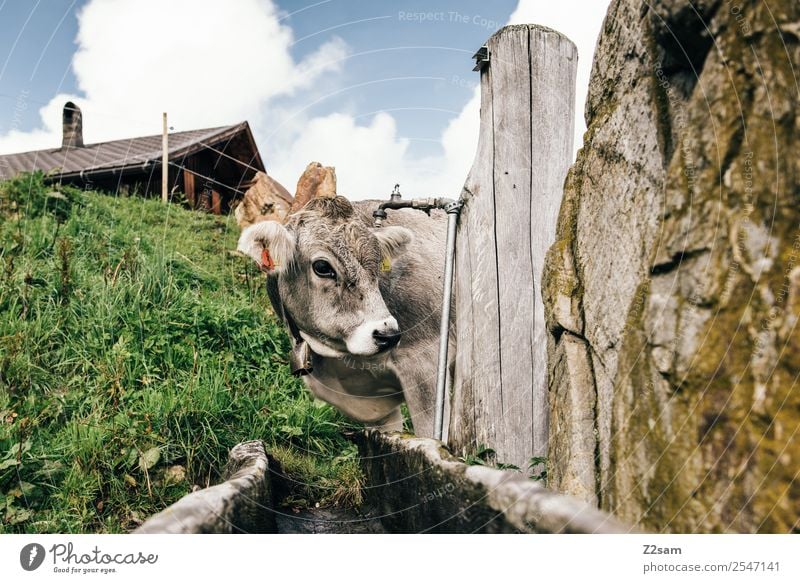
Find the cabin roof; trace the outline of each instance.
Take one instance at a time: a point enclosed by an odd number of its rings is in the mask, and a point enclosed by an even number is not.
[[[0,156],[0,179],[10,178],[20,173],[40,170],[46,173],[60,174],[63,179],[82,174],[94,174],[124,169],[130,170],[138,166],[145,168],[151,163],[160,163],[162,155],[162,134],[148,136],[116,140],[91,144],[80,147],[64,147],[19,153]],[[255,170],[265,170],[247,121],[234,125],[170,133],[168,144],[168,156],[170,160],[181,159],[205,148],[225,149],[220,146],[244,131],[253,149],[253,158],[248,164]]]

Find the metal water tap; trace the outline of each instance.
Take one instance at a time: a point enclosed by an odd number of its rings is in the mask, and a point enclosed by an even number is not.
[[[459,211],[463,203],[460,199],[456,200],[442,197],[435,197],[419,198],[408,200],[403,200],[399,188],[399,184],[396,184],[390,196],[389,201],[381,203],[373,213],[375,227],[381,227],[387,216],[386,210],[391,209],[411,208],[422,211],[429,215],[432,209],[440,209],[445,210],[448,214]]]

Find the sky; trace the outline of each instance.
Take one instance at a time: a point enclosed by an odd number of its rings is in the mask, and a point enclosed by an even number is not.
[[[339,193],[354,199],[385,197],[398,182],[405,196],[458,196],[475,154],[479,125],[479,73],[472,72],[474,52],[498,29],[509,23],[537,23],[557,29],[576,43],[579,55],[574,149],[580,148],[584,129],[583,112],[593,50],[610,0],[400,0],[0,0],[0,154],[59,147],[61,139],[61,109],[71,99],[82,108],[85,143],[161,133],[161,112],[167,111],[173,132],[249,121],[268,172],[293,192],[299,175],[311,160],[336,167]]]

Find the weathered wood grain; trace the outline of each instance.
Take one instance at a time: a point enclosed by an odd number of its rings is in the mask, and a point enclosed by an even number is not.
[[[466,202],[461,214],[457,236],[454,287],[455,291],[457,352],[451,404],[451,421],[448,433],[448,441],[453,450],[461,454],[476,449],[479,443],[492,443],[496,437],[493,426],[485,421],[499,408],[499,392],[487,392],[481,389],[500,376],[499,361],[482,351],[482,347],[499,346],[499,328],[493,324],[498,308],[497,290],[496,253],[494,242],[494,211],[492,173],[494,154],[492,127],[493,123],[491,69],[487,69],[482,75],[481,88],[480,137],[475,161],[467,178],[462,195]]]
[[[501,28],[488,42],[491,62],[481,73],[481,130],[477,155],[464,187],[465,204],[460,221],[456,259],[457,352],[449,432],[450,447],[463,454],[484,445],[496,450],[496,460],[526,468],[531,457],[547,453],[548,409],[545,327],[541,300],[540,279],[546,251],[554,239],[556,220],[562,194],[563,182],[571,160],[577,51],[571,41],[559,33],[533,24]]]
[[[511,33],[497,36],[490,45],[493,61],[493,102],[494,116],[493,139],[495,152],[494,164],[495,243],[497,251],[498,294],[499,298],[498,321],[500,343],[497,349],[501,375],[496,384],[487,388],[500,392],[501,410],[494,423],[500,427],[498,438],[493,445],[499,460],[526,468],[528,460],[533,454],[533,421],[532,417],[533,387],[533,346],[534,276],[530,241],[532,228],[531,187],[532,162],[531,155],[531,124],[529,32],[526,28]]]

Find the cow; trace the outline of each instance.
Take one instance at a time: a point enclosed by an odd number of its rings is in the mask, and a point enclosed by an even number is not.
[[[294,344],[305,342],[310,350],[310,373],[302,377],[315,396],[342,411],[346,416],[382,431],[402,431],[401,404],[406,401],[415,433],[426,438],[433,435],[435,394],[447,219],[444,211],[432,210],[429,215],[414,209],[389,210],[382,227],[373,227],[372,213],[381,201],[350,201],[342,196],[312,199],[300,210],[288,216],[286,223],[264,221],[245,228],[240,237],[237,250],[253,259],[267,275],[267,287],[272,306],[290,330]],[[453,370],[454,339],[451,334],[448,369],[451,378]]]

